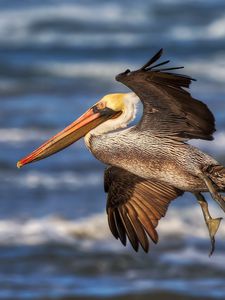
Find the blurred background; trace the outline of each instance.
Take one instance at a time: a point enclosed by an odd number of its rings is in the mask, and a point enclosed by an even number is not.
[[[184,1],[172,0],[145,1],[129,0],[79,0],[75,1],[39,0],[0,0],[0,299],[151,299],[225,299],[225,225],[223,221],[217,237],[216,253],[209,259],[209,238],[199,206],[191,195],[187,194],[172,203],[165,219],[161,220],[159,227],[160,243],[156,246],[152,246],[150,254],[136,253],[129,247],[125,248],[110,235],[105,212],[105,195],[103,189],[103,165],[92,157],[81,141],[60,153],[44,161],[28,166],[21,170],[16,169],[16,161],[27,154],[45,140],[66,126],[105,94],[112,92],[125,92],[126,88],[114,80],[116,74],[128,68],[133,69],[143,64],[163,46],[166,59],[171,59],[174,66],[185,65],[184,73],[199,80],[192,84],[191,90],[194,96],[205,101],[216,116],[218,130],[214,142],[193,142],[225,164],[225,2],[221,0],[188,0]],[[222,212],[210,200],[210,208],[214,217],[223,216]]]

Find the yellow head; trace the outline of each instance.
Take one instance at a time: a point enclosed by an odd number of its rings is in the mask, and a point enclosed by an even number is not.
[[[118,93],[113,93],[115,94],[110,94],[106,95],[97,103],[96,104],[99,109],[103,109],[107,107],[108,108],[116,112],[123,112],[125,108],[125,100],[124,102],[125,96],[128,94]]]

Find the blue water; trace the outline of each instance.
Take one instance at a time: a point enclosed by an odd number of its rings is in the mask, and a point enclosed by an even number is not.
[[[116,74],[128,68],[133,69],[143,64],[162,46],[165,50],[165,59],[170,58],[173,65],[185,65],[184,72],[199,80],[192,84],[191,90],[195,97],[204,100],[215,114],[218,129],[214,142],[194,142],[200,147],[224,163],[225,135],[225,2],[220,0],[210,1],[187,1],[169,0],[149,1],[85,0],[79,1],[25,0],[13,1],[1,0],[0,5],[0,198],[0,299],[79,299],[85,296],[89,299],[96,298],[131,299],[131,295],[137,295],[137,299],[160,298],[159,292],[169,299],[173,296],[221,299],[225,299],[225,227],[222,222],[217,238],[217,248],[213,258],[208,258],[209,240],[200,209],[192,196],[187,194],[172,204],[166,217],[159,224],[160,243],[153,247],[149,254],[135,253],[129,247],[125,248],[117,241],[112,238],[107,225],[105,210],[105,195],[103,189],[103,165],[94,159],[81,141],[52,157],[20,170],[16,169],[16,162],[58,131],[71,122],[105,94],[128,90],[114,80]],[[210,208],[214,216],[222,216],[222,212],[210,201]]]

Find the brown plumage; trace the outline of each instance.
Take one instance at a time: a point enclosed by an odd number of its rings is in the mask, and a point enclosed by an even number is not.
[[[195,195],[201,207],[209,233],[211,241],[211,255],[214,249],[215,236],[220,224],[221,218],[214,219],[210,216],[207,203],[200,192],[210,192],[211,196],[225,212],[225,199],[219,192],[225,191],[225,168],[218,163],[214,158],[187,143],[188,139],[195,139],[212,140],[215,129],[215,121],[212,113],[204,103],[192,97],[188,90],[190,83],[194,80],[189,76],[173,73],[182,67],[164,68],[169,61],[155,62],[162,56],[162,48],[142,67],[135,71],[128,70],[116,76],[116,80],[130,88],[135,93],[121,94],[110,94],[105,96],[78,119],[27,156],[18,162],[17,166],[20,167],[33,161],[40,160],[57,152],[84,136],[86,145],[95,157],[110,167],[105,172],[105,190],[108,194],[107,203],[107,210],[109,226],[114,236],[125,245],[127,236],[133,248],[137,251],[140,244],[146,253],[149,248],[148,236],[156,244],[158,240],[156,227],[160,218],[164,216],[170,202],[185,192],[190,192]],[[135,116],[136,105],[139,100],[143,103],[143,116],[137,125],[124,129]]]
[[[123,169],[115,167],[108,167],[105,172],[105,176],[104,180],[105,184],[105,190],[108,194],[107,205],[107,211],[110,230],[111,230],[116,239],[120,239],[123,244],[126,245],[126,234],[134,249],[138,252],[139,242],[146,253],[150,249],[146,233],[150,238],[156,244],[158,240],[158,235],[155,229],[160,218],[164,216],[171,201],[181,195],[183,192],[171,186],[156,181],[143,179]]]
[[[156,135],[163,137],[163,136],[184,141],[188,139],[197,138],[207,140],[211,140],[213,139],[212,135],[215,130],[215,123],[213,115],[205,104],[198,100],[193,98],[185,88],[189,88],[192,78],[181,74],[168,73],[169,70],[180,69],[178,66],[178,68],[156,69],[157,66],[150,66],[162,55],[162,48],[152,59],[139,70],[131,72],[128,70],[116,76],[116,80],[124,84],[137,94],[142,102],[144,107],[144,114],[138,126],[141,130],[151,130]],[[164,62],[168,63],[169,61]]]
[[[133,131],[143,132],[146,136],[155,138],[157,154],[163,161],[163,165],[167,164],[166,160],[170,161],[172,157],[162,157],[160,146],[170,148],[175,154],[173,164],[175,173],[176,166],[175,161],[179,159],[179,155],[188,150],[182,157],[188,178],[188,190],[192,190],[198,198],[204,199],[205,203],[201,205],[209,231],[212,245],[210,254],[214,252],[215,235],[221,219],[211,219],[205,200],[200,192],[209,190],[209,188],[198,174],[202,172],[207,175],[219,190],[225,190],[225,168],[219,165],[212,159],[188,145],[188,149],[183,143],[189,139],[197,138],[207,140],[212,140],[215,129],[215,123],[214,116],[205,104],[198,100],[193,98],[190,93],[186,90],[194,79],[188,76],[167,72],[181,68],[167,68],[162,69],[156,68],[170,62],[166,61],[152,66],[160,57],[162,53],[162,49],[140,69],[132,72],[128,70],[116,76],[116,80],[124,84],[137,94],[142,102],[144,110],[142,118]],[[169,185],[165,178],[161,181],[146,180],[146,175],[124,166],[120,161],[116,164],[112,158],[112,164],[134,171],[134,174],[121,168],[111,167],[105,171],[106,192],[108,193],[107,210],[110,229],[115,237],[120,239],[122,243],[126,245],[126,234],[133,247],[137,252],[139,242],[146,253],[149,248],[145,233],[147,233],[155,244],[159,239],[155,229],[160,218],[165,215],[169,202],[184,193],[186,187],[178,186],[174,181],[175,186]],[[187,155],[194,155],[193,160],[198,162],[194,166],[193,173],[194,177],[188,176],[190,169],[186,167]],[[214,198],[225,212],[225,203],[221,196],[214,193]],[[150,167],[152,174],[154,173],[153,167],[163,172],[162,164],[158,162]],[[148,147],[154,149],[154,139],[148,138]],[[127,153],[126,153],[131,161],[139,153]],[[157,140],[164,139],[167,143],[161,143]],[[154,159],[154,150],[152,150],[152,158]],[[193,188],[192,181],[196,184]]]

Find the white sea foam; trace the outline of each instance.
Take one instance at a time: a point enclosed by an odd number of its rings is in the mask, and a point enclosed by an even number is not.
[[[94,62],[82,63],[75,63],[67,62],[69,63],[61,62],[63,63],[58,62],[54,62],[46,64],[44,64],[40,63],[36,65],[36,69],[42,71],[46,72],[53,75],[67,77],[75,78],[78,77],[91,77],[95,78],[106,79],[105,78],[113,80],[116,74],[120,73],[126,66],[124,64],[112,62],[96,62],[92,61]]]
[[[9,143],[14,143],[31,141],[42,140],[47,139],[48,136],[50,136],[49,132],[45,130],[28,129],[12,128],[1,128],[0,131],[0,142]]]
[[[86,183],[89,186],[99,186],[102,182],[102,174],[95,172],[90,172],[87,174],[82,174],[68,171],[64,172],[52,173],[47,173],[32,171],[21,174],[17,176],[13,173],[7,174],[5,171],[4,176],[0,176],[1,182],[5,184],[9,184],[13,181],[15,186],[18,185],[21,187],[25,187],[30,189],[39,188],[41,187],[50,190],[60,189],[64,188],[72,190],[77,190],[78,188],[85,187]]]
[[[216,20],[214,20],[209,24],[205,26],[199,26],[194,28],[189,26],[189,27],[185,26],[175,27],[171,29],[171,33],[174,38],[182,40],[198,40],[207,39],[212,40],[217,39],[221,39],[225,37],[225,15],[222,16],[222,17]]]
[[[200,207],[196,201],[196,205],[190,205],[190,207],[180,208],[174,207],[176,208],[169,208],[166,217],[161,220],[158,227],[161,236],[166,237],[175,235],[184,237],[186,236],[200,238],[208,238],[207,232]],[[214,205],[210,205],[210,211],[213,217],[216,216],[222,217],[223,213],[219,208]],[[225,228],[222,221],[219,231],[218,238],[225,238]],[[175,201],[183,201],[179,199]]]
[[[17,10],[3,9],[0,13],[0,38],[1,44],[33,44],[44,45],[59,42],[65,45],[85,46],[90,45],[111,45],[115,44],[118,46],[144,44],[149,40],[149,34],[143,31],[137,32],[129,32],[128,28],[140,28],[150,26],[155,20],[154,15],[151,11],[151,4],[146,2],[138,3],[133,3],[128,7],[115,2],[110,1],[96,5],[88,5],[80,3],[62,3],[58,2],[54,5],[38,5],[34,7],[24,7]],[[225,16],[222,15],[219,19],[214,20],[209,24],[196,27],[178,26],[172,26],[170,30],[171,36],[178,40],[221,39],[225,36]],[[56,31],[52,29],[51,22],[56,23],[62,23],[62,30],[64,22],[76,22],[80,24],[85,28],[96,24],[103,27],[109,25],[109,32],[97,34],[98,28],[95,33],[85,30],[71,32],[70,30],[66,31]],[[41,25],[45,24],[44,29],[37,29],[34,34],[32,30],[32,26],[38,27],[37,23]],[[125,28],[123,33],[118,29]],[[173,2],[178,0],[169,0],[169,2]],[[162,0],[161,2],[167,2],[168,0]],[[76,23],[73,28],[76,29]],[[129,8],[129,13],[126,12]]]
[[[84,77],[91,78],[106,79],[115,82],[114,78],[116,74],[120,73],[128,67],[132,67],[133,70],[137,69],[139,66],[132,63],[128,61],[120,62],[110,61],[98,62],[100,61],[78,62],[58,62],[60,61],[43,62],[39,61],[38,63],[33,62],[33,66],[37,71],[46,73],[51,75],[63,77],[68,78],[79,78]],[[218,87],[214,88],[215,83],[221,84],[225,82],[225,54],[222,53],[210,59],[197,59],[190,60],[185,62],[185,69],[184,73],[188,74],[195,78],[199,78],[207,80],[207,85],[204,86],[204,90],[207,90],[208,85],[212,93],[215,89],[215,92],[218,91]],[[129,44],[128,40],[123,40],[125,44]],[[107,43],[107,39],[103,38],[105,43]],[[198,84],[199,90],[202,86]],[[86,42],[91,42],[88,38]],[[204,82],[202,81],[199,83],[204,84]],[[110,44],[113,41],[109,41]],[[96,43],[100,45],[102,43]],[[210,81],[212,83],[209,85]],[[115,43],[117,44],[117,40]],[[116,38],[120,39],[119,37]]]
[[[85,20],[89,22],[107,23],[116,22],[126,23],[130,21],[134,22],[132,16],[128,14],[123,15],[123,10],[127,8],[120,5],[120,4],[110,1],[109,2],[101,3],[101,5],[96,5],[96,4],[88,6],[86,4],[76,3],[61,3],[59,2],[55,5],[46,5],[31,7],[28,6],[17,10],[6,9],[2,10],[2,14],[1,19],[2,24],[9,23],[10,20],[6,18],[13,17],[15,21],[18,21],[18,24],[27,24],[26,22],[34,20],[54,20],[57,18],[63,20],[67,19],[70,20]],[[134,8],[135,18],[135,22],[141,22],[145,16],[138,12]],[[13,23],[12,26],[16,26]]]
[[[32,25],[45,23],[58,22],[78,22],[85,25],[86,23],[91,24],[97,24],[101,25],[116,24],[121,27],[125,25],[137,24],[141,25],[144,21],[150,23],[150,18],[144,13],[144,8],[139,5],[140,11],[136,10],[132,5],[129,9],[129,14],[125,13],[126,7],[122,6],[118,3],[111,2],[101,3],[101,5],[89,5],[78,3],[58,3],[55,5],[49,5],[30,7],[29,6],[16,10],[5,9],[0,12],[0,39],[3,43],[5,42],[14,44],[19,42],[27,43],[25,42],[43,44],[59,40],[70,43],[73,41],[81,43],[83,38],[85,39],[86,33],[78,38],[77,37],[65,32],[60,32],[56,33],[52,30],[48,29],[36,31],[34,35],[30,29]],[[94,43],[93,34],[89,36],[90,42]],[[120,39],[121,43],[124,39]],[[105,36],[105,37],[107,41],[107,36]]]
[[[184,68],[194,77],[197,77],[206,78],[213,82],[224,83],[225,81],[225,55],[221,53],[221,54],[211,58],[210,61],[208,58],[205,60],[202,59],[194,60],[187,62],[186,63],[187,67]]]
[[[134,281],[129,286],[129,293],[138,291],[143,293],[143,291],[149,291],[153,292],[154,291],[162,293],[168,291],[178,294],[185,295],[186,299],[189,295],[191,300],[194,295],[202,299],[223,299],[225,291],[224,284],[224,278],[208,278],[206,277],[200,278],[193,275],[187,277],[181,275],[176,277],[172,275],[170,278],[165,278],[163,277],[158,279],[154,279],[147,277],[141,278]],[[168,297],[168,299],[173,299],[172,297]],[[204,274],[204,269],[202,271]]]
[[[87,5],[87,4],[71,2],[67,3],[58,2],[53,5],[47,3],[44,5],[28,6],[13,10],[5,8],[0,11],[0,38],[1,44],[25,44],[36,44],[41,45],[58,43],[63,45],[88,46],[99,45],[103,46],[108,44],[120,46],[139,45],[148,43],[150,35],[141,29],[149,27],[155,20],[154,10],[151,10],[151,2],[133,2],[130,6],[124,5],[119,2],[108,1]],[[222,39],[225,35],[225,16],[221,16],[219,19],[213,20],[210,24],[199,27],[172,26],[170,30],[173,37],[178,40],[209,39]],[[75,31],[68,30],[63,30],[63,23],[74,23],[73,27]],[[108,26],[110,32],[104,33],[96,34],[100,27]],[[91,32],[86,28],[98,24],[96,32]],[[62,31],[52,29],[55,25],[57,28],[57,22],[61,25]],[[158,2],[175,2],[178,0],[162,0]],[[76,29],[78,23],[81,27],[80,31]],[[31,29],[36,26],[35,34]],[[123,27],[123,33],[120,32]],[[136,29],[131,32],[134,27]],[[166,35],[171,34],[167,32]],[[139,33],[137,29],[140,29]]]
[[[165,252],[161,255],[160,260],[163,262],[167,262],[175,264],[179,264],[179,266],[183,265],[194,264],[208,264],[212,265],[215,269],[216,266],[219,269],[225,269],[225,265],[220,262],[225,260],[225,254],[220,252],[220,253],[215,252],[211,259],[211,261],[209,261],[209,257],[207,255],[203,255],[203,253],[199,248],[199,250],[191,246],[186,246],[188,247],[184,248],[171,252],[172,251]],[[220,239],[219,235],[217,239]]]
[[[106,222],[105,215],[100,214],[98,215],[94,215],[90,217],[75,221],[66,220],[58,217],[49,217],[37,219],[30,219],[26,221],[8,220],[0,220],[0,245],[12,245],[17,244],[36,245],[46,243],[51,243],[51,242],[67,244],[76,244],[77,241],[88,240],[101,240],[107,238],[109,235],[109,231]]]
[[[101,240],[106,240],[110,240],[109,248],[112,246],[122,250],[118,241],[114,241],[116,245],[113,245],[113,239],[108,227],[106,213],[95,214],[85,218],[76,220],[73,221],[54,216],[50,216],[37,219],[29,219],[24,221],[16,220],[0,220],[0,245],[7,245],[20,244],[35,245],[49,243],[76,244],[82,242],[84,246],[94,246]],[[188,239],[199,238],[209,240],[208,235],[201,211],[197,204],[196,205],[180,209],[176,207],[170,208],[165,218],[160,221],[158,228],[158,230],[160,241],[166,240],[170,245],[170,237],[180,237]],[[223,222],[222,222],[217,235],[218,240],[225,240],[225,228]],[[213,207],[209,207],[213,216],[221,216],[221,212]],[[165,259],[173,259],[172,255],[171,257],[165,257]],[[189,256],[193,252],[188,252]],[[173,243],[173,239],[171,239],[171,243]]]

